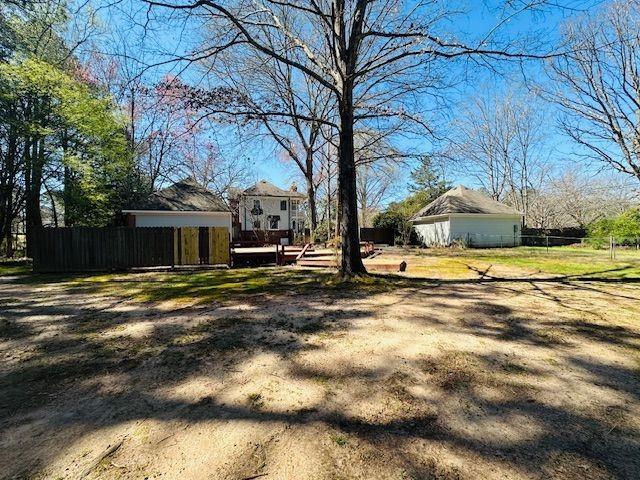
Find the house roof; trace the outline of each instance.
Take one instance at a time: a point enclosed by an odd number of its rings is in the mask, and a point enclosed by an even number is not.
[[[193,211],[216,212],[226,212],[230,211],[224,201],[218,196],[209,190],[200,185],[193,178],[187,178],[159,191],[152,193],[147,199],[131,208],[138,210],[165,211]]]
[[[493,199],[481,192],[459,185],[443,194],[418,212],[411,218],[414,219],[440,215],[457,214],[484,214],[521,215],[521,213],[512,207],[499,202]]]
[[[284,190],[264,180],[260,180],[260,181],[240,193],[244,195],[259,196],[289,197],[298,198],[307,198],[304,194],[294,190]]]

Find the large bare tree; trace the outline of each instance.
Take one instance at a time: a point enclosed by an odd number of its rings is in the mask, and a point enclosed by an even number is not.
[[[503,96],[488,94],[477,97],[458,119],[454,122],[448,152],[495,200],[505,201],[524,213],[527,220],[533,192],[540,189],[547,179],[549,172],[547,147],[545,144],[544,113],[533,98],[509,93]]]
[[[497,32],[518,14],[545,5],[546,1],[536,0],[505,1],[498,20],[487,32],[465,42],[450,32],[455,6],[447,10],[440,1],[424,0],[409,4],[399,0],[198,0],[194,2],[146,0],[150,5],[184,12],[191,21],[203,20],[216,26],[216,39],[189,56],[188,60],[213,58],[223,50],[249,47],[264,55],[307,75],[330,92],[336,105],[336,121],[322,120],[338,131],[338,190],[341,230],[341,274],[348,276],[366,272],[361,259],[359,241],[354,132],[358,122],[391,122],[395,119],[411,117],[419,120],[421,94],[434,85],[429,81],[440,61],[473,56],[487,63],[496,59],[532,58],[540,55],[516,44],[513,38],[500,42]],[[288,43],[280,41],[275,44],[270,40],[273,35],[289,40],[292,48],[301,55],[292,57],[280,47]],[[291,115],[275,107],[272,113],[286,116]],[[284,22],[282,18],[295,18],[294,22]]]
[[[322,162],[324,158],[321,152],[327,148],[327,141],[322,129],[327,127],[320,121],[331,119],[334,115],[334,102],[329,91],[311,77],[297,70],[290,65],[265,56],[251,48],[223,52],[211,63],[205,62],[209,72],[213,71],[218,82],[236,91],[242,101],[235,110],[228,105],[209,105],[215,114],[247,117],[257,128],[254,135],[271,140],[278,150],[282,151],[287,159],[293,162],[305,181],[312,236],[318,225],[317,191],[323,179],[323,173],[326,169]],[[274,47],[279,40],[286,42],[279,49],[292,60],[296,58],[295,48],[290,39],[280,39],[267,29],[263,32]],[[279,109],[280,115],[272,115],[274,107]],[[283,18],[282,22],[290,22],[289,18]]]
[[[564,113],[560,121],[561,129],[582,148],[577,152],[582,158],[587,157],[640,180],[640,65],[640,0],[616,0],[608,4],[598,13],[567,24],[565,34],[566,42],[571,46],[570,53],[549,62],[550,73],[555,82],[553,89],[545,89],[548,98],[561,107]]]

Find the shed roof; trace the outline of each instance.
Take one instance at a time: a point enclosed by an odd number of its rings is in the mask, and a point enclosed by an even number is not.
[[[295,190],[284,190],[264,180],[260,180],[260,181],[241,192],[243,195],[262,196],[288,197],[297,198],[305,198],[306,196],[302,193]]]
[[[440,215],[455,214],[487,214],[494,215],[498,214],[507,215],[521,215],[521,213],[512,207],[499,202],[491,198],[482,192],[459,185],[443,194],[418,212],[411,218],[414,219]]]
[[[169,211],[186,211],[221,212],[230,212],[229,208],[220,197],[199,184],[192,178],[186,178],[164,189],[153,193],[145,200],[139,204],[132,207],[131,210]]]

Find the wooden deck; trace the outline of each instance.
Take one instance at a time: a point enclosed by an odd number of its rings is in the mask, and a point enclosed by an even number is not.
[[[338,268],[339,256],[336,250],[329,248],[322,248],[308,244],[304,246],[284,246],[248,247],[232,248],[233,265],[266,265],[270,264],[283,265],[290,265],[294,264],[301,267],[324,268]],[[376,250],[371,242],[361,242],[361,254],[366,268],[371,271],[388,272],[402,272],[406,270],[406,262],[385,259],[382,250]]]

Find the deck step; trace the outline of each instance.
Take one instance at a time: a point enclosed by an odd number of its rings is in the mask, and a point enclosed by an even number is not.
[[[405,261],[397,262],[384,262],[364,261],[364,264],[367,270],[382,272],[405,272],[407,265]],[[325,259],[302,259],[298,260],[297,265],[305,267],[326,268],[337,268],[337,263],[335,259],[323,258]]]

